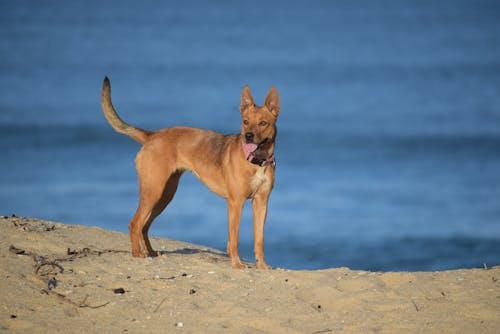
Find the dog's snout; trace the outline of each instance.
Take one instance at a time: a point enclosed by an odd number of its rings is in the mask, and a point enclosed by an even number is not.
[[[246,132],[245,134],[245,138],[247,142],[252,142],[254,138],[254,133],[250,132]]]

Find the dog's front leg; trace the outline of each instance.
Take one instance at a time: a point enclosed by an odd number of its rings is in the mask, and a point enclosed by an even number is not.
[[[259,269],[271,269],[270,265],[267,265],[264,259],[264,226],[267,213],[267,208],[269,193],[263,193],[259,194],[256,194],[252,201],[254,234],[254,250],[256,261],[256,267]]]
[[[239,257],[238,250],[239,226],[242,212],[245,200],[236,199],[227,199],[228,211],[228,241],[227,252],[231,259],[232,267],[238,269],[243,269],[248,267],[242,263]]]

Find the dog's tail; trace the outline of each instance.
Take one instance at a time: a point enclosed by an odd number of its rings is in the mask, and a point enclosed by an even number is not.
[[[144,144],[152,132],[135,127],[128,124],[123,121],[116,112],[113,106],[111,99],[111,90],[109,78],[105,77],[102,90],[101,104],[104,114],[106,118],[110,124],[117,132],[125,134],[142,144]]]

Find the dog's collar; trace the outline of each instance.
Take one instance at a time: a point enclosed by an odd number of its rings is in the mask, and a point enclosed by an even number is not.
[[[247,160],[253,164],[263,167],[268,166],[270,165],[274,167],[276,164],[275,157],[274,159],[274,154],[272,154],[266,159],[261,159],[257,158],[251,153],[247,158]]]
[[[258,144],[259,145],[255,144],[251,145],[252,144],[247,144],[242,141],[242,146],[245,156],[246,160],[253,164],[263,167],[267,166],[271,166],[270,165],[274,167],[276,163],[275,158],[273,153],[267,158],[258,158],[255,156],[255,152],[259,149],[259,147],[263,145],[268,140],[264,140],[264,141]]]

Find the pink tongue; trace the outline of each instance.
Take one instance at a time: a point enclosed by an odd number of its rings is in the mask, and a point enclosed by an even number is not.
[[[257,144],[251,143],[242,143],[243,149],[245,153],[246,158],[247,157],[257,149]]]

